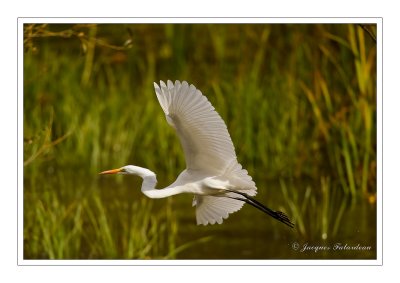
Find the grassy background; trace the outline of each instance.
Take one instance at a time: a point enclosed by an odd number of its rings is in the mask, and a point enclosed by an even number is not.
[[[180,251],[207,240],[204,236],[196,241],[179,243],[180,217],[175,212],[180,205],[171,198],[157,202],[157,207],[139,194],[140,181],[135,179],[99,179],[97,172],[131,163],[146,167],[158,173],[159,187],[170,184],[185,167],[183,153],[173,129],[168,126],[154,94],[152,82],[160,80],[185,80],[193,84],[205,94],[226,122],[240,161],[263,190],[269,182],[277,183],[281,196],[276,199],[276,206],[290,215],[296,223],[298,235],[307,239],[332,239],[339,233],[348,203],[372,206],[375,210],[376,190],[376,45],[373,36],[376,26],[346,25],[342,24],[328,25],[183,24],[103,25],[24,25],[24,258],[175,258]],[[274,201],[274,195],[270,192],[267,199]],[[370,233],[375,234],[377,229],[372,225]],[[316,220],[310,224],[305,221],[310,218]]]

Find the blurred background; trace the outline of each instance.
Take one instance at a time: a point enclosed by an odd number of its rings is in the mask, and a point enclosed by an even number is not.
[[[359,259],[376,259],[376,50],[376,25],[338,24],[77,24],[72,25],[44,24],[24,24],[24,94],[23,98],[24,188],[24,259],[31,259]],[[129,164],[139,165],[156,172],[160,188],[169,185],[185,167],[184,157],[177,136],[168,124],[155,96],[153,83],[168,79],[189,81],[205,94],[225,121],[236,149],[238,160],[254,179],[259,190],[257,199],[273,209],[284,211],[297,226],[291,229],[249,206],[232,215],[221,225],[197,226],[191,195],[180,195],[165,199],[148,199],[140,192],[141,180],[133,176],[98,176],[99,172]],[[298,246],[333,246],[338,243],[343,245],[371,247],[365,250],[353,249],[301,252]]]

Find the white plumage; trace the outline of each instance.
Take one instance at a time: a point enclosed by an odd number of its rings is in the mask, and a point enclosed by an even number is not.
[[[226,167],[232,160],[236,160],[234,147],[225,124],[214,108],[204,95],[192,85],[189,86],[187,82],[180,83],[176,80],[175,85],[169,80],[166,85],[161,81],[159,86],[154,83],[156,94],[160,104],[166,116],[168,123],[173,126],[176,130],[182,145],[185,154],[187,169],[200,170],[207,170],[217,174],[223,172]]]

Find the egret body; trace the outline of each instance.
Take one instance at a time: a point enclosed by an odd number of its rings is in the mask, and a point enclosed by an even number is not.
[[[156,174],[148,169],[133,165],[129,165],[116,169],[105,171],[99,174],[130,174],[140,176],[143,180],[141,191],[149,198],[163,198],[183,193],[194,194],[193,204],[196,208],[196,216],[197,224],[220,224],[232,213],[240,210],[245,202],[289,226],[294,228],[294,225],[284,213],[270,209],[252,197],[257,193],[257,187],[247,171],[238,163],[234,147],[225,123],[208,100],[196,87],[185,82],[174,82],[168,81],[166,85],[162,80],[159,85],[154,83],[156,95],[166,117],[167,122],[175,129],[180,140],[185,156],[186,168],[171,185],[162,189],[156,189]]]

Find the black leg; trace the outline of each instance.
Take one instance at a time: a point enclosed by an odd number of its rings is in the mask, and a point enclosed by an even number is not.
[[[253,206],[254,207],[260,210],[274,218],[294,229],[294,225],[290,220],[283,212],[277,211],[272,210],[261,203],[252,197],[242,192],[230,190],[227,191],[243,196],[245,198],[237,197],[228,197],[230,198],[242,201]]]

